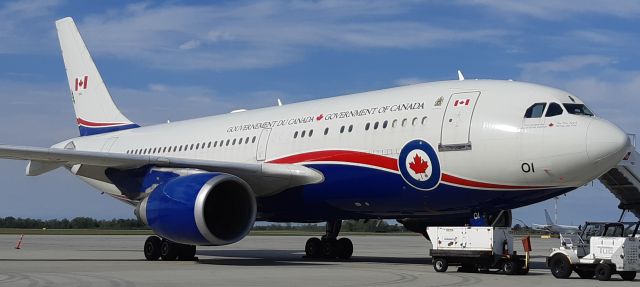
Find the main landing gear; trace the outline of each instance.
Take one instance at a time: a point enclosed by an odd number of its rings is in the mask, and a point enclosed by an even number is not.
[[[308,239],[305,246],[306,258],[318,258],[333,259],[337,258],[342,259],[350,259],[353,253],[353,245],[350,239],[344,237],[337,240],[337,238],[341,228],[341,220],[333,220],[327,222],[325,235],[320,238],[313,237]]]
[[[196,260],[195,254],[196,252],[196,246],[192,245],[187,245],[173,242],[166,239],[162,239],[157,236],[149,236],[146,240],[144,246],[144,254],[146,259],[150,261],[161,259],[165,261],[172,261],[176,260],[187,261]]]

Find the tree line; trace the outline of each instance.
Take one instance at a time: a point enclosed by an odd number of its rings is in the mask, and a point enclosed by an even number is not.
[[[17,218],[9,216],[11,217],[0,218],[0,228],[12,228],[35,229],[40,229],[44,228],[53,229],[102,229],[121,230],[148,229],[146,225],[136,219],[120,219],[100,220],[88,217],[77,217],[70,220],[68,219],[52,219],[46,220],[26,218]]]
[[[78,217],[71,219],[50,219],[46,220],[26,218],[17,218],[11,217],[0,218],[0,228],[43,229],[41,228],[54,229],[96,229],[119,230],[137,230],[148,229],[148,227],[137,219],[112,219],[108,220],[102,219],[96,219],[88,217]],[[407,231],[401,225],[392,225],[383,220],[347,220],[343,221],[341,231],[348,232],[402,232]],[[324,232],[326,226],[317,224],[295,224],[287,223],[285,224],[271,224],[267,225],[259,224],[254,225],[253,230],[262,230],[266,231],[283,230],[293,230],[311,232]]]

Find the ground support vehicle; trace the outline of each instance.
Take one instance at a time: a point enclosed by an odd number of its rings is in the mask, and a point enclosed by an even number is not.
[[[601,281],[608,281],[613,274],[619,274],[623,280],[633,281],[640,268],[640,238],[636,237],[640,222],[629,224],[619,223],[587,222],[579,234],[560,234],[561,246],[553,249],[547,259],[547,265],[555,277],[560,279],[569,278],[574,270],[582,278],[586,279],[595,278]]]
[[[531,248],[527,236],[525,246],[526,256],[517,254],[513,248],[513,238],[510,227],[487,227],[428,227],[427,232],[432,243],[433,247],[430,252],[434,269],[438,272],[445,272],[449,266],[460,266],[457,271],[468,272],[488,271],[493,268],[510,275],[517,274],[527,274],[529,270],[528,253]]]

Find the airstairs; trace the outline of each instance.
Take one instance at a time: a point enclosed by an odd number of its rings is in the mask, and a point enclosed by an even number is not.
[[[618,165],[610,170],[599,178],[600,182],[613,193],[620,202],[619,207],[623,212],[620,218],[621,220],[625,211],[630,211],[637,217],[640,219],[640,154],[636,149],[636,139],[635,135],[630,135],[633,146]]]

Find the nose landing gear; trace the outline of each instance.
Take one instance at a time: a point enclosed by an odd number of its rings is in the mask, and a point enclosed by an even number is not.
[[[325,235],[320,238],[313,237],[308,239],[305,246],[305,253],[307,258],[318,258],[333,259],[337,258],[342,259],[350,259],[353,253],[353,245],[350,239],[345,237],[338,239],[337,238],[341,228],[341,220],[333,220],[327,222]]]

